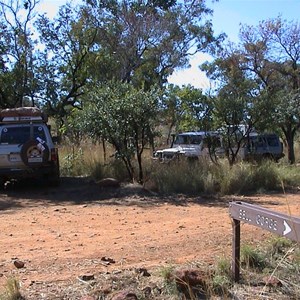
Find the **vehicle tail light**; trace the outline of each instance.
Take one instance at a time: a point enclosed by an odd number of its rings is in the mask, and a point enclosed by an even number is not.
[[[57,162],[58,160],[58,149],[56,148],[52,148],[51,151],[51,161]]]

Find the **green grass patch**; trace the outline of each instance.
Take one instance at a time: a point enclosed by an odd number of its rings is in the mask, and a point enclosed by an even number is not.
[[[260,250],[249,245],[243,245],[241,248],[241,263],[245,268],[249,269],[253,269],[261,271],[266,267],[266,258],[265,256]]]

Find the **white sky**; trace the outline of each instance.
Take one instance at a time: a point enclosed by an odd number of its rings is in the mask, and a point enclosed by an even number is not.
[[[254,25],[258,25],[259,21],[275,18],[280,15],[285,19],[300,22],[300,0],[219,0],[218,2],[211,0],[207,0],[207,6],[213,9],[214,13],[212,19],[213,27],[216,34],[223,32],[225,32],[230,40],[236,42],[238,41],[238,35],[240,24]],[[191,66],[189,69],[176,71],[169,79],[169,82],[179,85],[185,85],[190,84],[197,88],[208,89],[210,84],[205,75],[199,70],[198,66],[211,58],[206,54],[199,53],[191,58],[190,62]],[[66,0],[41,0],[40,9],[41,12],[47,12],[47,15],[51,18],[56,14],[59,7],[67,2]],[[71,0],[71,2],[77,3],[81,0]]]

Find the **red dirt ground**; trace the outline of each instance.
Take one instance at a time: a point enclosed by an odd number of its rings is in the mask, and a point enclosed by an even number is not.
[[[170,264],[181,264],[194,261],[201,261],[213,264],[219,256],[231,255],[232,239],[232,226],[228,211],[229,201],[242,201],[259,205],[277,211],[298,216],[300,215],[300,194],[275,195],[262,195],[239,197],[209,198],[176,196],[158,197],[136,186],[128,186],[117,189],[105,190],[80,178],[76,179],[64,178],[60,189],[48,188],[39,183],[33,185],[9,187],[0,194],[1,229],[0,234],[0,288],[9,276],[17,277],[25,288],[36,282],[58,282],[70,280],[83,274],[91,274],[102,271],[132,267],[152,267]],[[257,243],[268,238],[269,233],[253,226],[242,224],[242,243]],[[17,258],[25,263],[24,268],[17,269],[13,263]],[[114,263],[108,263],[104,258],[114,259]]]

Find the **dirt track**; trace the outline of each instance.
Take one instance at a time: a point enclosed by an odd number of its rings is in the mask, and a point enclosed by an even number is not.
[[[60,282],[71,280],[83,274],[91,274],[118,269],[133,267],[152,267],[170,264],[182,264],[194,261],[213,263],[218,257],[231,254],[231,220],[228,214],[228,202],[239,200],[264,206],[279,211],[300,216],[300,194],[242,197],[228,197],[220,199],[176,196],[172,197],[158,197],[133,185],[111,190],[102,190],[97,186],[82,179],[64,179],[59,189],[49,188],[39,184],[10,187],[0,194],[1,229],[0,236],[0,282],[2,286],[9,276],[17,277],[25,288],[35,283]],[[242,225],[242,242],[257,243],[269,236],[267,232],[249,225]],[[25,263],[24,268],[17,269],[13,263],[17,258]]]

